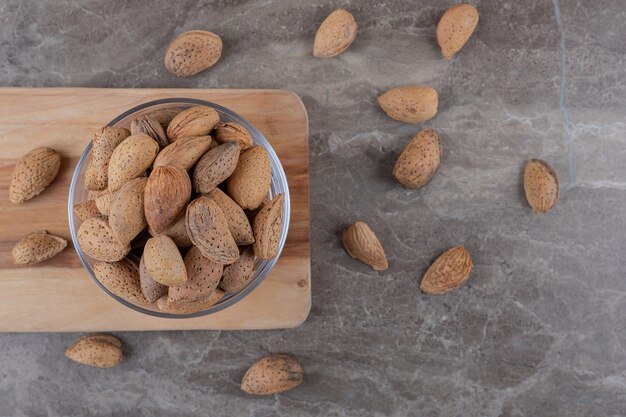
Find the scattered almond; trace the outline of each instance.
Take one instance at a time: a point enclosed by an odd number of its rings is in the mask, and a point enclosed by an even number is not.
[[[184,33],[175,38],[170,44],[166,52],[164,59],[164,64],[167,70],[179,77],[188,77],[196,74],[213,66],[220,58],[222,51],[222,41],[219,36],[211,32],[200,30],[193,30]]]
[[[172,119],[167,129],[167,133],[170,143],[184,137],[193,136],[203,136],[208,135],[219,122],[219,114],[212,108],[205,106],[196,106],[187,109],[181,112]]]
[[[130,130],[133,135],[141,133],[145,134],[149,136],[153,139],[159,144],[161,148],[165,148],[169,143],[164,129],[160,123],[156,120],[152,118],[148,115],[144,115],[137,118],[132,121]]]
[[[215,201],[225,215],[230,231],[237,245],[248,245],[253,243],[255,239],[253,233],[252,228],[248,219],[242,208],[219,188],[215,188],[207,195]]]
[[[95,334],[80,337],[75,343],[66,350],[65,356],[72,361],[82,364],[100,368],[110,368],[119,364],[123,360],[122,342],[114,336],[103,334]]]
[[[150,228],[155,234],[159,234],[163,232],[177,220],[184,211],[191,195],[191,183],[188,175],[186,171],[172,166],[160,166],[154,168],[149,177],[144,192],[144,201],[145,217]]]
[[[223,275],[219,285],[225,292],[236,292],[241,290],[247,286],[253,276],[255,259],[253,247],[248,246],[242,253],[235,263],[224,267]]]
[[[93,266],[93,271],[99,281],[113,294],[131,303],[143,305],[148,304],[148,301],[143,294],[141,289],[140,278],[137,264],[127,258],[114,262],[96,262]]]
[[[86,188],[90,190],[103,190],[107,188],[108,182],[108,165],[112,154],[115,148],[125,139],[131,134],[127,129],[113,126],[105,126],[95,133],[92,142],[91,159],[86,170],[85,181]]]
[[[145,261],[143,255],[140,260],[139,268],[140,284],[141,289],[142,293],[149,303],[154,303],[160,298],[167,295],[168,291],[168,287],[154,280],[145,267]]]
[[[259,207],[268,193],[271,185],[271,170],[269,158],[267,151],[262,146],[254,146],[242,153],[235,169],[227,181],[227,191],[231,198],[242,208],[253,210]]]
[[[425,273],[420,285],[420,289],[425,293],[435,295],[448,293],[461,287],[469,278],[473,268],[473,263],[469,252],[462,246],[456,246],[446,251],[435,260]]]
[[[284,194],[278,194],[275,198],[264,205],[254,218],[254,236],[255,240],[253,246],[255,255],[260,259],[271,259],[277,257],[282,229],[282,217],[284,202]]]
[[[219,123],[215,128],[215,138],[217,142],[221,144],[229,142],[234,142],[238,144],[241,151],[243,151],[253,146],[253,140],[251,135],[245,127],[239,124],[231,122]]]
[[[207,309],[214,305],[225,295],[224,291],[219,288],[217,288],[208,298],[196,301],[190,301],[185,299],[177,300],[170,300],[169,297],[161,297],[157,302],[158,308],[163,312],[173,314],[184,315],[193,314]]]
[[[388,269],[388,262],[381,244],[375,234],[365,222],[358,221],[347,227],[343,232],[342,240],[345,248],[350,256],[366,264],[370,265],[373,269],[381,271]]]
[[[336,56],[345,51],[353,42],[356,36],[357,28],[357,23],[352,14],[343,9],[337,9],[330,14],[321,24],[316,34],[313,49],[313,56],[320,58],[328,58]]]
[[[153,165],[154,167],[170,165],[183,170],[190,170],[204,154],[208,151],[212,141],[211,136],[191,136],[179,139],[163,149],[157,156]]]
[[[187,281],[188,278],[184,262],[180,253],[174,242],[167,236],[163,235],[159,235],[148,240],[145,246],[143,256],[145,267],[150,276],[156,281],[164,285],[179,285]]]
[[[9,196],[12,203],[20,204],[38,195],[48,187],[56,177],[60,168],[61,158],[59,153],[50,148],[41,147],[32,150],[22,157],[15,167],[10,184]]]
[[[477,10],[473,5],[467,4],[458,4],[449,8],[442,16],[437,26],[436,33],[437,41],[445,58],[450,59],[465,45],[473,33],[479,21],[479,15]]]
[[[193,181],[194,189],[200,193],[208,193],[229,177],[232,173],[237,165],[240,153],[239,146],[235,143],[229,142],[221,145],[205,153],[195,166],[193,177]]]
[[[123,185],[115,194],[110,205],[109,214],[109,224],[114,235],[119,242],[124,243],[129,243],[143,231],[147,224],[144,213],[144,190],[148,181],[146,177],[140,177],[132,180]]]
[[[74,213],[81,221],[85,221],[87,218],[100,215],[101,214],[98,209],[96,205],[95,200],[88,200],[81,203],[74,204]]]
[[[524,188],[527,200],[532,209],[536,212],[545,213],[549,211],[555,206],[559,199],[559,182],[556,173],[548,163],[539,159],[531,159],[526,165],[524,173]]]
[[[30,265],[52,258],[63,250],[67,245],[67,241],[60,237],[49,234],[47,231],[43,230],[28,235],[18,242],[13,248],[11,254],[13,262],[17,265]]]
[[[200,301],[209,298],[217,288],[223,271],[223,265],[214,262],[203,256],[199,249],[194,246],[189,250],[184,259],[184,263],[186,268],[188,279],[185,283],[169,287],[168,298],[171,301],[185,300],[190,301]]]
[[[247,371],[244,376],[241,383],[241,390],[249,394],[260,395],[268,395],[280,393],[293,389],[302,383],[303,379],[303,368],[294,356],[287,354],[280,353],[270,355],[263,358],[254,363]]]
[[[432,118],[437,114],[438,104],[438,95],[436,89],[426,86],[413,85],[393,88],[378,97],[378,102],[381,108],[392,118],[399,121],[407,123],[418,123],[426,121]]]
[[[100,217],[91,217],[84,221],[81,225],[77,233],[77,237],[81,250],[89,256],[99,261],[110,262],[121,261],[130,251],[130,245],[119,242],[115,237],[109,225],[106,220]]]
[[[121,142],[114,150],[111,156],[108,167],[108,190],[114,192],[119,189],[127,182],[143,174],[150,166],[156,157],[159,151],[159,146],[156,141],[146,134],[140,133],[128,137]]]
[[[433,178],[439,167],[442,155],[442,149],[440,139],[437,131],[433,129],[424,129],[417,134],[409,143],[401,153],[393,169],[393,175],[397,181],[405,187],[410,188],[419,188],[425,186]]]

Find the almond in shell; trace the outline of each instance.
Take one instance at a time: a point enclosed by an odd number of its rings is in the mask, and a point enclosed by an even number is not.
[[[211,136],[192,136],[182,138],[164,148],[157,156],[154,162],[154,167],[170,165],[184,170],[188,170],[192,168],[202,156],[208,151],[212,141]]]
[[[352,43],[356,37],[357,27],[357,23],[352,14],[343,9],[337,9],[330,14],[321,24],[316,34],[313,49],[313,56],[320,58],[328,58],[336,56],[345,51]]]
[[[197,247],[192,247],[187,253],[184,259],[188,280],[182,284],[169,287],[168,296],[170,301],[186,300],[191,301],[199,301],[209,298],[216,289],[219,283],[223,270],[223,265],[214,262],[204,257]]]
[[[111,126],[105,126],[95,133],[92,141],[91,160],[86,170],[85,179],[85,185],[88,190],[103,190],[107,188],[108,182],[108,165],[112,154],[115,148],[125,139],[131,134],[126,128]]]
[[[380,271],[388,269],[388,262],[382,246],[376,235],[367,224],[361,221],[358,221],[347,227],[343,232],[342,238],[344,246],[350,256],[370,266],[374,269]]]
[[[294,356],[282,353],[267,356],[257,361],[248,369],[243,378],[241,384],[241,390],[249,394],[260,395],[269,395],[284,392],[293,389],[302,383],[304,374],[302,366]]]
[[[203,136],[208,135],[219,122],[219,114],[212,108],[205,106],[196,106],[187,109],[181,112],[172,119],[167,129],[167,133],[170,143],[184,137],[193,136]]]
[[[168,145],[168,140],[164,129],[160,123],[156,120],[152,118],[148,115],[144,115],[137,118],[132,121],[130,130],[133,135],[141,133],[146,134],[155,140],[160,146],[162,149]]]
[[[225,265],[234,263],[239,257],[239,250],[235,241],[229,229],[227,220],[224,214],[215,201],[207,197],[200,197],[188,204],[186,215],[186,225],[189,236],[192,242],[201,252],[205,257],[217,263]]]
[[[116,147],[110,159],[108,167],[108,189],[113,192],[118,190],[127,182],[143,174],[150,166],[156,157],[159,151],[159,146],[156,141],[146,134],[141,133],[129,136]]]
[[[140,284],[141,290],[143,294],[149,303],[154,303],[160,298],[167,295],[168,291],[168,287],[154,280],[147,270],[145,266],[145,261],[143,255],[140,260],[139,267]]]
[[[148,114],[149,117],[155,120],[160,123],[164,130],[166,130],[172,119],[183,110],[176,108],[163,108],[154,111]]]
[[[175,243],[167,235],[159,235],[148,240],[144,248],[143,257],[146,269],[150,276],[156,281],[166,286],[179,285],[185,283],[188,279],[188,277],[183,259]]]
[[[407,123],[418,123],[423,122],[432,118],[437,114],[438,104],[438,95],[436,90],[428,86],[414,85],[392,88],[378,97],[378,103],[388,116],[396,120]]]
[[[269,191],[271,183],[271,168],[268,153],[262,146],[254,146],[242,153],[235,169],[227,181],[227,190],[229,195],[238,205],[244,209],[254,210],[260,206],[267,195]]]
[[[253,146],[253,140],[251,135],[245,127],[239,124],[231,122],[227,122],[218,124],[215,129],[215,138],[218,143],[234,142],[238,144],[241,151],[243,151]]]
[[[95,204],[99,212],[104,216],[108,216],[110,210],[111,204],[116,193],[106,190],[99,194],[95,199]]]
[[[467,4],[458,4],[449,8],[442,16],[437,26],[436,33],[437,41],[445,58],[450,59],[467,43],[474,31],[479,21],[479,15],[477,10],[473,5]]]
[[[52,258],[63,250],[67,245],[67,241],[61,237],[49,234],[47,231],[43,230],[28,235],[18,242],[13,248],[11,252],[11,258],[16,265],[30,265]]]
[[[237,261],[230,265],[225,266],[222,278],[219,285],[225,292],[236,292],[241,290],[247,286],[253,276],[255,260],[254,251],[252,247],[248,246],[242,253]]]
[[[66,350],[65,356],[72,361],[82,364],[100,368],[110,368],[119,364],[123,360],[122,343],[118,338],[111,335],[103,334],[94,334],[80,337],[75,343]]]
[[[85,221],[87,218],[100,215],[101,214],[96,205],[95,200],[88,200],[81,203],[76,203],[73,209],[75,214],[81,221]]]
[[[406,188],[419,188],[424,186],[429,183],[437,171],[440,165],[442,154],[442,149],[440,139],[437,131],[433,129],[424,129],[417,134],[409,143],[401,153],[393,169],[393,175],[396,180]]]
[[[532,159],[526,165],[524,173],[524,188],[527,200],[532,209],[536,212],[545,213],[549,211],[555,206],[559,199],[559,182],[556,173],[548,163],[539,159]]]
[[[424,275],[419,287],[424,293],[437,295],[448,293],[462,286],[469,278],[473,268],[473,261],[468,251],[462,246],[457,246],[447,250],[435,260],[435,261],[428,269]]]
[[[207,309],[214,305],[225,295],[224,291],[218,288],[207,298],[196,301],[191,301],[186,299],[174,300],[169,299],[169,297],[161,297],[157,302],[157,307],[163,312],[180,315],[184,315],[193,314]]]
[[[145,216],[150,229],[156,234],[162,233],[178,219],[184,211],[191,195],[191,183],[188,175],[186,171],[172,166],[160,166],[154,168],[149,177],[144,192],[144,202]]]
[[[229,177],[233,172],[237,165],[240,153],[239,146],[235,143],[229,142],[221,145],[205,153],[195,166],[193,177],[193,181],[194,189],[200,193],[208,193]]]
[[[162,233],[170,237],[175,243],[179,248],[186,248],[192,246],[192,243],[187,232],[186,225],[186,216],[184,212],[180,218],[176,221],[170,226]],[[155,237],[154,231],[150,230],[150,234]]]
[[[130,251],[131,247],[128,243],[124,244],[117,240],[106,220],[100,217],[91,217],[84,221],[81,225],[77,233],[77,239],[81,250],[89,256],[97,260],[105,262],[113,262],[122,260]]]
[[[143,305],[148,304],[148,300],[144,296],[141,289],[139,272],[137,264],[126,257],[120,261],[114,262],[96,262],[93,266],[93,271],[97,278],[110,292],[123,299],[132,303]]]
[[[140,177],[132,180],[125,184],[115,193],[110,206],[109,213],[109,224],[113,233],[117,240],[123,243],[129,243],[143,231],[147,224],[144,213],[144,190],[148,181],[146,177]]]
[[[60,168],[61,158],[59,153],[50,148],[41,147],[32,150],[22,157],[15,167],[12,176],[10,184],[9,192],[10,202],[18,204],[23,203],[38,195],[48,187],[56,177]]]
[[[167,70],[179,77],[186,77],[194,75],[213,66],[220,58],[222,51],[222,41],[219,36],[211,32],[200,30],[193,30],[184,33],[175,38],[170,44],[166,52],[164,59],[164,64]]]
[[[243,210],[240,206],[219,188],[215,188],[207,195],[216,202],[226,217],[230,231],[236,243],[241,246],[252,244],[255,240],[250,222]]]
[[[263,205],[261,209],[255,217],[253,230],[255,240],[253,246],[255,255],[260,259],[274,259],[278,254],[279,245],[282,232],[282,217],[284,202],[284,194],[279,194],[274,199]]]

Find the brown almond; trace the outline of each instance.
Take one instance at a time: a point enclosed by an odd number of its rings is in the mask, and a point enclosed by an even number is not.
[[[187,231],[192,242],[202,253],[205,257],[215,262],[225,265],[233,263],[239,258],[239,250],[233,237],[229,229],[225,215],[215,201],[207,197],[200,197],[190,203],[187,208],[186,217],[186,223]]]
[[[17,265],[30,265],[52,258],[63,250],[67,245],[67,241],[60,237],[49,234],[47,231],[44,230],[29,234],[17,243],[13,248],[11,254],[13,262]]]
[[[177,220],[162,233],[170,237],[175,243],[179,248],[186,248],[192,246],[192,243],[187,232],[186,225],[186,214],[187,213],[183,212],[180,218]],[[152,230],[150,230],[150,234],[155,237],[156,233]]]
[[[211,136],[192,136],[180,139],[164,148],[157,156],[153,165],[154,167],[170,165],[184,170],[188,170],[192,168],[203,155],[208,151],[212,141]]]
[[[100,334],[81,336],[75,343],[66,350],[65,355],[68,359],[81,364],[101,368],[110,368],[119,364],[123,360],[122,342],[112,335]]]
[[[215,129],[215,138],[217,142],[221,144],[229,142],[234,142],[238,144],[241,151],[243,151],[253,146],[253,140],[251,135],[245,127],[239,124],[231,122],[227,122],[218,124]]]
[[[104,216],[108,216],[110,211],[111,205],[116,192],[110,192],[109,190],[105,190],[105,192],[101,193],[95,199],[95,203],[96,207],[100,213]]]
[[[215,188],[207,195],[215,201],[225,215],[231,233],[237,245],[242,246],[252,244],[255,240],[250,222],[242,208],[233,200],[219,188]]]
[[[282,232],[282,217],[284,202],[284,194],[278,194],[275,198],[264,205],[254,218],[254,235],[255,241],[253,246],[255,254],[259,259],[274,259],[278,254],[279,245]]]
[[[531,159],[526,165],[524,173],[524,188],[527,200],[532,209],[536,212],[545,213],[549,211],[555,206],[559,199],[559,182],[556,173],[548,163],[539,159]]]
[[[445,58],[450,59],[467,43],[474,31],[479,21],[479,15],[477,10],[473,5],[467,4],[457,4],[446,10],[442,16],[437,26],[436,31],[437,41]]]
[[[208,193],[229,177],[233,173],[238,161],[240,152],[239,147],[236,143],[229,142],[221,145],[205,153],[195,167],[193,174],[193,181],[194,189],[200,193]]]
[[[147,224],[144,213],[144,190],[149,178],[141,177],[132,180],[123,185],[114,195],[109,210],[109,224],[113,233],[117,240],[123,243],[129,243],[143,231]]]
[[[81,221],[85,221],[87,218],[100,215],[101,214],[98,209],[96,205],[95,200],[88,200],[81,203],[75,203],[73,209],[74,213]]]
[[[271,185],[271,168],[268,153],[262,146],[254,146],[242,153],[235,169],[227,181],[227,190],[230,197],[242,208],[253,210],[259,207],[268,193]]]
[[[149,113],[148,116],[160,123],[164,130],[166,131],[169,124],[174,117],[179,114],[183,110],[176,108],[171,108],[165,107],[167,108],[162,108]]]
[[[114,262],[96,262],[93,266],[94,273],[99,281],[113,294],[129,302],[136,304],[144,305],[149,302],[144,296],[141,289],[139,272],[137,264],[127,258]]]
[[[172,119],[167,129],[167,133],[170,143],[174,142],[180,138],[192,136],[203,136],[208,135],[219,122],[219,114],[212,108],[205,106],[196,106],[187,109],[181,112]]]
[[[145,215],[147,222],[154,234],[160,234],[175,222],[183,213],[191,195],[191,183],[188,175],[186,171],[172,166],[160,166],[154,168],[149,177],[144,192],[144,203]]]
[[[241,384],[241,390],[249,394],[260,395],[268,395],[280,393],[293,389],[302,383],[303,379],[303,371],[302,367],[295,357],[291,355],[282,353],[267,356],[257,361],[248,369],[243,378]]]
[[[108,189],[113,192],[118,190],[127,182],[143,174],[150,166],[156,157],[159,151],[159,146],[156,141],[146,134],[141,133],[129,136],[116,147],[110,159],[108,167]]]
[[[145,134],[149,136],[153,139],[159,144],[161,148],[165,148],[169,143],[164,129],[160,123],[156,120],[152,118],[148,115],[144,115],[137,118],[132,121],[130,130],[133,135],[141,133]]]
[[[381,108],[392,118],[399,121],[407,123],[418,123],[426,121],[432,118],[437,114],[438,104],[438,95],[436,90],[427,86],[413,85],[393,88],[378,97],[378,102]]]
[[[219,36],[211,32],[200,30],[193,30],[184,33],[175,38],[170,44],[166,52],[164,59],[164,64],[167,70],[178,77],[188,77],[194,75],[211,67],[219,60],[222,52],[222,41]]]
[[[375,270],[382,271],[388,269],[388,262],[381,244],[377,237],[367,224],[361,221],[358,221],[347,227],[343,232],[342,238],[344,246],[350,256],[370,266]]]
[[[147,240],[144,250],[143,257],[146,269],[150,276],[156,281],[164,285],[172,286],[173,285],[179,285],[187,281],[188,277],[183,259],[178,249],[173,241],[168,236],[160,235]]]
[[[473,261],[468,251],[462,246],[457,246],[447,250],[435,260],[435,261],[428,269],[424,275],[419,287],[424,293],[437,295],[448,293],[461,287],[469,278],[473,268]]]
[[[188,301],[199,301],[209,298],[216,289],[220,281],[223,270],[223,265],[214,262],[203,256],[199,249],[194,246],[187,253],[184,259],[184,263],[186,268],[188,279],[185,283],[179,285],[171,286],[168,292],[168,297],[169,301],[187,300]]]
[[[161,297],[157,302],[158,308],[163,312],[172,314],[183,315],[193,314],[202,311],[206,310],[214,305],[225,295],[224,291],[218,288],[207,298],[196,301],[190,301],[186,299],[176,300],[170,300],[169,297]]]
[[[100,217],[91,217],[84,221],[81,225],[77,233],[77,239],[81,250],[87,255],[99,261],[110,262],[121,261],[130,251],[130,245],[119,242],[115,237],[109,225],[106,220]]]
[[[130,135],[130,132],[124,128],[113,126],[106,126],[95,132],[92,142],[91,159],[86,170],[85,179],[85,185],[88,190],[103,190],[107,188],[108,182],[108,165],[112,154],[115,148],[125,139]]]
[[[393,169],[393,175],[396,180],[406,188],[419,188],[424,186],[430,182],[439,168],[442,155],[442,149],[440,139],[437,131],[433,129],[425,129],[421,131],[409,142],[400,155]]]
[[[313,56],[320,58],[328,58],[336,56],[344,52],[353,42],[356,36],[357,30],[357,23],[352,14],[343,9],[337,9],[330,14],[321,24],[316,34],[313,47]]]
[[[225,292],[236,292],[241,290],[247,286],[253,276],[255,259],[253,247],[248,246],[242,253],[235,263],[225,266],[222,278],[219,285]]]
[[[48,187],[56,177],[60,168],[61,158],[59,153],[50,148],[41,147],[32,150],[23,156],[15,166],[10,184],[9,196],[12,203],[20,204],[38,195]]]
[[[168,291],[168,287],[154,280],[145,267],[145,261],[143,255],[140,260],[139,268],[140,284],[141,290],[144,296],[149,303],[154,303],[160,298],[167,295]]]

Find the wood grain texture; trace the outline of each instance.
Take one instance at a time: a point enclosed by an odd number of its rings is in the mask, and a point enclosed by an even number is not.
[[[308,123],[306,111],[299,97],[290,92],[277,90],[139,89],[40,88],[0,88],[0,330],[5,332],[212,329],[263,329],[296,327],[306,319],[311,305],[310,277],[308,167]],[[189,319],[164,319],[150,317],[126,308],[103,292],[87,274],[70,244],[66,250],[51,260],[29,267],[15,267],[10,260],[10,251],[14,244],[26,234],[43,229],[71,240],[68,227],[67,198],[72,173],[80,156],[96,129],[106,124],[124,111],[145,102],[166,97],[184,97],[202,99],[220,104],[240,114],[258,128],[272,144],[286,171],[291,195],[292,213],[287,242],[280,259],[271,275],[244,300],[218,313],[205,317]],[[9,184],[14,165],[23,154],[38,146],[52,147],[61,153],[63,158],[58,178],[41,195],[22,205],[9,203]]]

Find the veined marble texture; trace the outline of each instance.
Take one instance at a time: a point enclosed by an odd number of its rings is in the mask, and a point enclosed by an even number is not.
[[[626,44],[626,2],[622,0],[473,0],[481,15],[476,34],[453,60],[442,59],[434,38],[436,21],[453,0],[348,0],[158,1],[4,0],[0,4],[0,86],[178,87],[201,88],[276,88],[293,90],[304,100],[310,119],[312,270],[313,308],[307,321],[298,329],[269,331],[118,333],[127,345],[127,357],[119,367],[104,371],[70,363],[62,354],[79,334],[0,334],[0,416],[448,416],[453,417],[590,416],[626,416]],[[225,50],[217,66],[192,78],[178,79],[165,70],[161,60],[171,38],[189,29],[206,29],[221,35]],[[423,126],[439,130],[444,150],[441,168],[431,183],[422,190],[404,190],[391,177],[392,166],[405,144]],[[291,392],[265,398],[250,397],[239,391],[239,382],[248,365],[270,351],[296,354],[305,369],[305,383]],[[440,93],[439,115],[422,125],[401,124],[387,117],[376,104],[376,97],[390,87],[415,83],[433,85]],[[447,296],[427,296],[419,292],[419,278],[439,253],[459,243],[468,247],[476,266],[468,284]],[[533,156],[550,162],[561,180],[561,200],[550,214],[536,215],[526,206],[521,183],[523,165]],[[337,6],[351,10],[359,24],[356,41],[343,55],[326,61],[312,58],[312,42],[318,24]],[[390,269],[379,273],[350,258],[340,245],[340,229],[358,219],[366,221],[378,235],[389,258]]]

